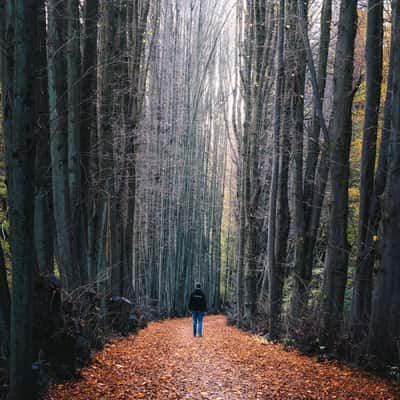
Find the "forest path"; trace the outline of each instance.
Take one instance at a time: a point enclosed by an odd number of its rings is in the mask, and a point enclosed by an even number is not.
[[[281,347],[227,325],[224,316],[206,316],[204,322],[204,337],[193,339],[190,319],[177,319],[152,323],[137,335],[121,339],[107,345],[105,349],[97,354],[92,365],[82,371],[82,379],[55,387],[46,398],[54,400],[124,400],[145,399],[149,400],[186,399],[200,400],[205,399],[219,400],[310,399],[337,399],[379,400],[400,399],[400,387],[391,386],[387,381],[333,363],[319,363],[315,359],[300,355],[298,352],[286,352]]]

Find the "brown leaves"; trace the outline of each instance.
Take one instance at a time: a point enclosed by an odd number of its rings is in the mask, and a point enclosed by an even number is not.
[[[303,356],[296,352],[289,353],[282,350],[281,345],[275,345],[227,326],[223,317],[205,317],[204,338],[192,338],[191,333],[191,321],[187,319],[173,320],[153,323],[136,337],[125,338],[110,344],[100,353],[98,353],[93,364],[82,371],[82,380],[53,387],[46,399],[65,400],[72,398],[79,400],[123,400],[144,399],[149,400],[188,399],[199,400],[203,399],[218,400],[263,400],[267,399],[288,400],[334,399],[339,400],[393,400],[400,399],[400,388],[394,386],[382,379],[332,363],[320,363],[311,358]]]

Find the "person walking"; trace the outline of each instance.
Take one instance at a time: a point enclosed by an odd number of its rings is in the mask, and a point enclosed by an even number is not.
[[[192,314],[193,326],[193,335],[195,338],[197,333],[199,337],[202,337],[202,323],[205,312],[207,308],[206,297],[201,288],[201,284],[196,282],[195,289],[191,295],[189,305],[189,310]]]

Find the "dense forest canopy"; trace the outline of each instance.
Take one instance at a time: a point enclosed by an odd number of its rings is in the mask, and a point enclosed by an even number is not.
[[[210,312],[224,310],[235,325],[267,334],[310,352],[320,352],[378,369],[400,364],[400,12],[400,0],[64,0],[4,0],[0,1],[1,84],[1,130],[0,357],[7,370],[10,400],[30,398],[35,378],[31,365],[66,364],[66,354],[54,356],[56,348],[83,342],[85,350],[102,344],[112,330],[125,331],[135,328],[142,320],[186,315],[189,297],[196,282],[203,284]],[[83,351],[76,351],[69,360],[73,366]]]

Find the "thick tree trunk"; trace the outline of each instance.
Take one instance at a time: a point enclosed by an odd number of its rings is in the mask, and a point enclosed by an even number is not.
[[[128,111],[130,114],[127,118],[129,122],[129,134],[125,157],[126,157],[127,181],[128,190],[127,201],[127,217],[123,233],[123,263],[122,278],[124,282],[123,289],[124,296],[132,297],[133,293],[132,277],[133,259],[133,238],[135,222],[136,184],[136,132],[137,126],[141,116],[144,96],[143,90],[143,86],[147,73],[143,68],[143,64],[145,64],[144,53],[144,39],[150,7],[150,2],[147,0],[141,0],[138,5],[131,10],[132,21],[129,21],[132,27],[131,36],[131,42],[127,44],[131,47],[131,52],[129,56],[129,77],[132,84],[129,94],[129,103]]]
[[[299,224],[303,236],[297,243],[300,257],[296,259],[295,276],[295,282],[291,296],[290,321],[295,323],[301,319],[308,302],[309,287],[312,277],[312,271],[314,260],[314,248],[317,238],[320,217],[328,173],[327,137],[324,138],[325,142],[321,152],[319,144],[321,127],[326,131],[323,118],[322,107],[325,92],[332,14],[332,0],[323,0],[320,22],[321,27],[318,66],[318,71],[310,79],[315,81],[313,85],[313,120],[307,142],[307,151],[303,187],[303,222]],[[305,48],[307,55],[311,76],[314,72],[311,48],[309,42],[307,32],[307,10],[303,1],[299,0],[298,4],[299,20],[298,24]],[[302,213],[301,209],[297,210]]]
[[[261,228],[259,213],[259,200],[261,189],[260,153],[261,139],[263,135],[263,126],[265,107],[265,89],[267,84],[265,77],[269,52],[265,49],[270,46],[268,32],[271,22],[269,18],[269,5],[264,2],[258,1],[248,1],[248,12],[245,32],[246,36],[244,67],[247,77],[243,88],[246,106],[246,120],[243,127],[243,158],[243,172],[245,176],[245,188],[244,205],[246,213],[245,283],[245,312],[247,321],[253,321],[257,309],[259,271],[260,236]]]
[[[13,3],[9,2],[0,4],[0,23],[1,35],[0,39],[5,46],[1,55],[1,76],[2,102],[2,120],[3,124],[2,129],[5,142],[12,137],[13,132],[12,125],[13,118],[12,116],[14,92],[13,82],[14,72],[14,65],[15,61],[14,56],[14,10]],[[4,353],[8,356],[9,350],[10,322],[10,295],[8,286],[5,262],[3,256],[3,263],[0,259],[0,309],[0,322],[1,328],[0,333],[1,337],[0,344],[3,348]],[[6,162],[7,176],[9,173],[9,164]]]
[[[293,294],[291,298],[289,323],[291,323],[291,327],[295,328],[301,313],[304,299],[304,290],[307,284],[305,281],[308,278],[305,270],[306,242],[306,220],[305,195],[303,191],[303,158],[304,136],[304,112],[305,80],[307,56],[305,46],[302,40],[302,24],[307,30],[308,22],[307,14],[308,10],[308,2],[301,2],[302,11],[297,0],[292,0],[291,10],[294,20],[291,25],[295,26],[295,33],[292,40],[296,61],[293,73],[293,113],[294,117],[293,136],[293,152],[295,164],[294,182],[295,204],[295,244],[294,277]],[[299,23],[301,17],[303,20],[303,24]]]
[[[281,132],[282,110],[282,98],[284,83],[284,49],[285,17],[285,0],[280,0],[279,5],[278,35],[276,59],[275,95],[274,106],[274,125],[273,140],[272,177],[269,204],[269,221],[268,232],[267,255],[267,266],[269,275],[268,279],[269,287],[268,296],[269,294],[269,328],[271,337],[275,337],[279,335],[279,320],[281,311],[282,299],[283,275],[282,267],[278,262],[275,250],[276,246],[277,230],[276,223],[279,180],[280,137]]]
[[[379,243],[377,237],[381,222],[382,215],[382,199],[386,184],[389,143],[391,132],[392,106],[392,89],[394,58],[393,41],[392,41],[389,72],[386,97],[384,111],[384,116],[379,154],[379,160],[375,178],[374,191],[372,195],[370,216],[363,253],[355,279],[354,286],[354,290],[357,290],[357,294],[353,294],[353,308],[357,307],[362,310],[365,318],[362,324],[365,327],[368,323],[371,310],[372,298],[374,265],[379,252],[376,247]],[[360,329],[354,329],[354,334],[358,335]]]
[[[93,282],[97,279],[96,244],[97,235],[96,230],[99,218],[97,209],[96,209],[98,197],[96,193],[96,175],[98,171],[98,152],[96,148],[97,142],[97,108],[96,104],[97,88],[97,50],[98,30],[99,0],[85,0],[84,12],[83,60],[82,75],[81,98],[80,128],[81,176],[80,186],[81,190],[80,196],[82,203],[82,225],[87,228],[86,240],[82,240],[82,254],[87,254],[87,270],[89,281]]]
[[[376,278],[371,318],[369,338],[369,351],[378,357],[382,361],[398,363],[400,358],[399,349],[400,325],[400,270],[398,266],[398,262],[400,255],[399,239],[400,235],[400,205],[399,201],[400,195],[400,0],[394,0],[392,4],[393,10],[392,30],[393,30],[392,42],[393,58],[394,62],[393,67],[392,122],[389,144],[387,182],[384,197],[384,204],[382,212],[381,258],[380,265]]]
[[[35,24],[31,21],[36,21],[38,10],[35,6],[35,1],[28,1],[18,0],[13,4],[14,10],[8,10],[8,16],[15,27],[15,59],[14,92],[12,97],[13,111],[13,122],[12,131],[8,130],[5,137],[6,145],[7,176],[10,211],[10,232],[12,259],[12,301],[11,318],[9,387],[8,400],[23,400],[33,396],[32,358],[32,325],[33,275],[35,264],[33,234],[34,212],[34,170],[35,164],[34,107],[33,86],[35,67],[31,60],[34,60]]]
[[[68,289],[76,288],[80,283],[80,272],[78,268],[72,251],[71,226],[68,175],[68,137],[67,120],[68,108],[66,96],[67,90],[67,82],[65,78],[67,73],[67,68],[65,56],[66,22],[64,18],[65,12],[64,3],[57,0],[49,0],[48,5],[48,67],[51,149],[54,216],[57,240],[57,248],[58,262],[64,287]]]
[[[80,128],[80,141],[82,169],[81,174],[81,180],[82,196],[87,192],[87,184],[91,182],[92,159],[96,160],[96,151],[95,147],[97,137],[96,133],[97,129],[97,111],[96,102],[97,80],[97,52],[98,30],[97,26],[99,14],[99,0],[86,0],[84,8],[84,17],[82,70],[81,99]]]
[[[370,275],[368,266],[364,264],[366,252],[367,230],[371,216],[371,202],[373,198],[370,194],[374,192],[374,176],[376,153],[376,146],[381,95],[382,72],[383,20],[383,3],[379,0],[369,0],[368,5],[367,37],[366,46],[366,64],[367,70],[365,116],[361,168],[360,197],[360,204],[358,234],[357,268],[354,281],[352,311],[352,323],[357,332],[361,328],[368,321],[370,310],[370,296],[371,286]]]
[[[35,109],[35,134],[37,139],[35,169],[35,218],[34,231],[36,256],[39,272],[46,275],[54,273],[53,229],[52,192],[50,143],[49,110],[48,83],[46,45],[46,22],[45,5],[43,1],[37,1],[37,7],[38,11],[35,26],[37,33],[37,39],[35,43],[35,64],[37,68],[35,75],[34,91],[35,99],[34,103]]]
[[[67,60],[67,86],[68,118],[67,122],[68,126],[68,176],[69,210],[71,225],[70,224],[71,238],[72,262],[79,270],[80,280],[80,284],[86,284],[88,281],[88,274],[86,262],[86,254],[82,251],[85,247],[86,236],[84,226],[82,226],[83,218],[81,198],[81,160],[80,137],[81,77],[80,23],[79,6],[79,0],[68,0],[66,8],[67,26],[67,52],[66,56]]]
[[[325,281],[323,287],[322,300],[321,343],[331,345],[338,334],[342,317],[344,297],[347,280],[349,247],[347,240],[348,196],[349,170],[349,155],[352,132],[353,70],[354,46],[357,22],[357,0],[342,0],[340,9],[339,26],[336,53],[334,77],[335,84],[333,99],[333,109],[330,129],[331,143],[331,186],[332,190],[331,199],[331,209],[329,221],[329,231],[328,246],[325,269]]]
[[[290,227],[289,197],[288,188],[291,147],[290,132],[294,129],[293,124],[292,104],[294,103],[295,73],[295,61],[296,56],[293,48],[294,40],[293,29],[286,34],[285,47],[285,55],[284,59],[285,73],[282,96],[281,123],[279,142],[279,164],[276,215],[276,233],[275,246],[274,250],[276,259],[276,270],[280,277],[276,281],[276,301],[279,302],[276,310],[278,314],[276,326],[271,330],[275,338],[281,331],[280,317],[283,300],[283,290],[287,259],[288,239]],[[292,21],[291,6],[290,2],[286,0],[286,17],[285,24],[290,26]]]
[[[111,261],[112,267],[111,278],[112,294],[116,296],[123,296],[124,277],[124,213],[126,206],[125,182],[126,172],[125,160],[124,160],[126,149],[124,144],[120,143],[126,141],[121,139],[117,142],[114,137],[118,137],[118,128],[112,127],[113,146],[114,156],[114,169],[121,169],[120,173],[114,172],[114,193],[111,199]],[[128,69],[129,71],[127,52],[128,52],[126,36],[130,34],[127,22],[128,5],[124,2],[116,2],[113,6],[114,12],[113,16],[114,36],[109,39],[113,41],[112,51],[112,59],[119,61],[113,62],[112,101],[112,111],[116,125],[122,129],[126,129],[125,121],[127,117],[127,94],[130,90],[125,87],[125,82],[128,82]],[[118,158],[123,157],[122,161]]]
[[[115,69],[114,58],[114,40],[116,33],[115,18],[117,14],[115,2],[107,0],[101,0],[101,17],[102,21],[100,39],[100,49],[99,54],[101,67],[99,74],[99,98],[98,102],[99,122],[99,156],[100,178],[99,186],[102,188],[99,200],[99,209],[101,214],[100,231],[98,239],[99,244],[97,257],[98,271],[99,277],[102,281],[101,290],[105,291],[107,286],[106,281],[108,274],[108,268],[111,268],[112,279],[118,287],[119,283],[119,279],[115,275],[119,270],[114,270],[117,266],[112,264],[115,258],[115,248],[111,241],[114,240],[112,234],[113,226],[115,186],[113,140],[113,85],[115,81],[114,71]]]
[[[307,141],[307,152],[304,181],[304,191],[305,223],[308,227],[310,223],[312,210],[313,192],[315,188],[315,177],[317,169],[318,160],[320,155],[320,146],[319,146],[321,126],[321,117],[318,111],[319,106],[316,97],[318,95],[321,108],[324,100],[326,84],[328,58],[331,32],[332,10],[332,0],[323,0],[320,21],[320,44],[318,56],[318,66],[317,75],[318,93],[314,93],[313,112],[312,126]],[[303,7],[304,18],[307,18],[307,9]],[[299,0],[298,4],[299,10],[304,4]],[[307,21],[304,21],[303,30],[307,28]]]

